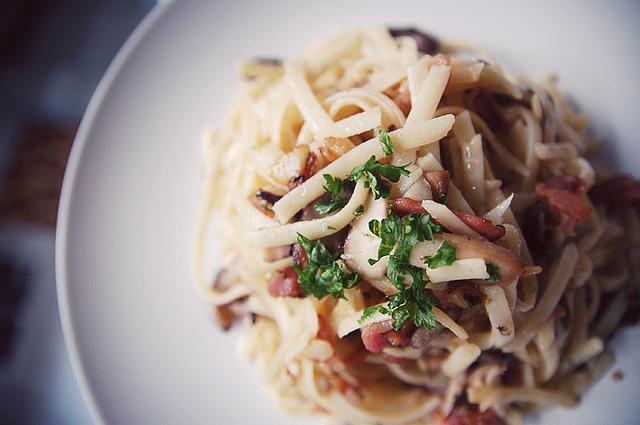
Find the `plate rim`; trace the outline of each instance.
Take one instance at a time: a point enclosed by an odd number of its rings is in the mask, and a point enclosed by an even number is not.
[[[79,352],[79,345],[69,297],[70,293],[70,283],[67,269],[69,264],[67,254],[69,231],[69,212],[74,199],[77,176],[81,163],[82,156],[89,141],[92,129],[102,107],[105,97],[119,76],[124,65],[130,60],[133,52],[150,31],[175,3],[174,1],[158,1],[142,19],[127,38],[114,56],[96,87],[88,103],[77,130],[65,168],[58,206],[55,233],[54,260],[56,295],[63,338],[74,376],[91,417],[96,425],[106,425],[103,414],[89,383],[85,362]]]

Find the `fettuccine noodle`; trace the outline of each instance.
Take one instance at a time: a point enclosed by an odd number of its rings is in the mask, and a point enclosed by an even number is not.
[[[552,77],[536,83],[509,75],[488,57],[475,58],[476,51],[438,42],[419,33],[376,29],[342,31],[285,61],[256,61],[242,64],[244,80],[228,120],[219,131],[207,133],[203,147],[206,186],[197,234],[194,267],[198,284],[225,329],[241,321],[240,353],[260,365],[261,377],[277,404],[289,413],[326,415],[351,424],[505,423],[522,424],[527,413],[541,408],[574,406],[585,389],[612,363],[606,344],[638,294],[637,265],[640,229],[634,205],[613,201],[638,188],[637,184],[596,171],[585,158],[595,146],[585,135],[586,117],[574,111],[559,93]],[[300,274],[317,261],[299,235],[314,243],[320,240],[332,255],[333,272],[360,279],[334,296],[318,296],[307,288]],[[411,217],[428,217],[435,230],[432,236],[415,240],[408,249],[393,239],[386,254],[379,249],[394,228],[375,233],[375,223],[395,219],[396,230]],[[360,167],[383,165],[407,170],[396,178],[379,177],[389,192],[377,197],[374,182],[364,173],[331,195],[329,178],[345,181]],[[413,296],[427,318],[424,324],[407,305],[405,322],[396,322],[392,298],[422,281],[425,286]],[[208,225],[215,225],[216,239],[222,243],[221,270],[210,286],[204,256]],[[322,214],[317,207],[330,201],[340,202],[332,212]],[[403,284],[393,277],[394,266],[408,270]],[[446,251],[453,256],[442,263],[435,261]],[[423,40],[432,43],[428,50],[419,49]],[[384,141],[389,140],[396,152],[390,153]]]

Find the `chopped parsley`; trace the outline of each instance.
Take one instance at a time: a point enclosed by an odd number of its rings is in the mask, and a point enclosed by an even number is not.
[[[334,177],[328,174],[323,174],[326,183],[323,187],[331,196],[330,200],[326,202],[316,204],[315,207],[317,212],[322,215],[326,215],[343,207],[348,202],[348,198],[340,196],[342,192],[347,192],[352,191],[355,186],[355,182],[362,178],[365,178],[365,187],[370,188],[373,194],[375,199],[384,198],[389,198],[391,191],[391,186],[389,182],[397,183],[402,175],[408,176],[410,173],[406,168],[409,164],[401,166],[396,166],[389,164],[381,164],[377,162],[375,156],[372,156],[365,164],[353,168],[349,176],[345,179]]]
[[[486,270],[489,275],[489,277],[488,278],[484,280],[484,282],[489,283],[493,283],[499,280],[500,278],[497,272],[499,268],[498,266],[492,263],[486,263]]]
[[[380,130],[379,133],[378,139],[385,156],[391,155],[395,153],[395,148],[387,131],[385,130]]]
[[[402,166],[396,166],[389,164],[379,164],[373,154],[365,164],[355,167],[351,172],[349,179],[354,182],[356,182],[363,177],[365,178],[365,186],[371,189],[375,199],[384,198],[389,198],[391,190],[391,186],[389,182],[397,183],[402,175],[408,176],[411,173],[405,168],[411,164],[406,164]]]
[[[389,256],[387,277],[399,292],[387,297],[390,301],[384,305],[378,305],[365,309],[359,321],[362,322],[378,311],[390,315],[393,319],[392,327],[397,330],[410,318],[418,327],[424,326],[430,331],[436,324],[433,308],[435,300],[424,290],[429,281],[423,269],[410,264],[411,252],[416,243],[427,240],[433,240],[433,233],[441,233],[440,226],[432,223],[428,214],[411,214],[403,219],[395,215],[389,209],[387,217],[380,221],[376,220],[369,221],[369,229],[375,235],[381,238],[377,259],[369,259],[369,263],[373,265],[385,256]],[[299,276],[298,280],[305,294],[321,299],[330,294],[333,302],[340,298],[345,298],[344,290],[355,287],[361,280],[357,272],[351,272],[338,259],[341,252],[332,254],[321,241],[312,241],[298,233],[298,242],[307,254],[309,265],[303,270],[297,265],[292,266]],[[324,188],[331,196],[329,201],[316,204],[315,208],[319,214],[325,215],[343,207],[349,201],[341,194],[353,191],[357,181],[364,177],[366,187],[371,189],[375,199],[390,197],[392,183],[398,182],[402,175],[407,176],[411,173],[406,169],[409,164],[399,166],[378,163],[375,156],[371,156],[365,163],[352,169],[350,174],[345,180],[324,173],[325,184]],[[455,261],[455,249],[449,245],[443,248],[444,244],[432,258],[428,260],[434,264],[434,268]],[[395,148],[387,131],[381,130],[378,139],[386,156],[395,153]],[[364,208],[361,204],[355,211],[356,215],[362,214]]]
[[[463,298],[467,303],[469,311],[470,310],[471,310],[478,305],[482,304],[482,298],[479,296],[470,294],[465,291],[463,294]]]
[[[315,208],[318,213],[322,215],[326,215],[343,207],[348,201],[348,199],[341,196],[341,192],[344,190],[352,190],[354,185],[350,181],[341,179],[328,174],[323,174],[326,183],[323,187],[332,197],[326,202],[316,204]]]
[[[344,290],[355,287],[360,281],[360,277],[357,272],[351,272],[344,267],[338,259],[341,254],[341,251],[332,254],[324,244],[319,240],[314,242],[310,240],[303,235],[298,233],[298,242],[306,252],[309,264],[304,270],[295,264],[292,267],[299,275],[298,281],[305,295],[311,295],[321,299],[330,294],[333,302],[340,298],[345,298]]]
[[[370,259],[369,263],[374,264],[382,258],[388,255],[389,261],[387,277],[399,292],[388,297],[391,301],[386,305],[378,305],[367,308],[360,319],[360,323],[368,318],[378,311],[390,315],[394,320],[392,325],[395,330],[399,329],[406,320],[410,319],[418,326],[424,326],[430,330],[435,326],[435,316],[431,307],[436,303],[431,296],[424,291],[425,286],[429,282],[422,269],[410,264],[411,253],[415,244],[422,241],[433,239],[433,234],[442,232],[440,226],[431,222],[429,214],[411,214],[403,220],[391,212],[381,221],[373,220],[369,223],[369,227],[373,234],[382,238],[378,254],[378,259]],[[407,284],[407,278],[410,278],[410,285]]]
[[[435,269],[444,266],[450,266],[455,262],[456,258],[456,249],[445,240],[433,256],[424,258],[424,261],[430,269]]]
[[[359,320],[360,323],[369,318],[378,311],[384,314],[389,314],[393,320],[392,327],[397,331],[407,319],[411,319],[418,327],[423,326],[429,330],[433,329],[436,325],[435,315],[431,308],[435,303],[433,299],[430,295],[423,291],[426,282],[425,281],[415,282],[410,286],[391,296],[388,304],[373,306],[365,309],[362,316]]]

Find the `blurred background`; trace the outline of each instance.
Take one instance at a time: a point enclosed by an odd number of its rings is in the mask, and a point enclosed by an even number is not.
[[[66,424],[93,424],[74,378],[63,340],[57,305],[54,266],[55,225],[58,201],[65,165],[77,127],[93,92],[112,59],[131,32],[157,2],[152,0],[0,0],[0,424]]]

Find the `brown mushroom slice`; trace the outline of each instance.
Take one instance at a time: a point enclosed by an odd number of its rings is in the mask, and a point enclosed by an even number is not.
[[[525,260],[508,249],[487,240],[463,235],[444,233],[446,234],[434,235],[434,240],[418,243],[414,248],[411,259],[411,264],[422,267],[426,267],[423,258],[434,255],[445,240],[456,249],[456,261],[463,260],[481,259],[487,264],[493,264],[496,268],[497,279],[486,284],[498,285],[502,287],[506,287],[519,278],[523,272],[526,265]],[[474,275],[469,278],[476,278]]]
[[[444,238],[456,249],[457,258],[483,258],[485,262],[493,264],[498,267],[497,272],[499,279],[492,283],[505,288],[520,277],[526,265],[525,260],[508,249],[497,244],[486,240],[461,235],[449,234],[443,234]]]

